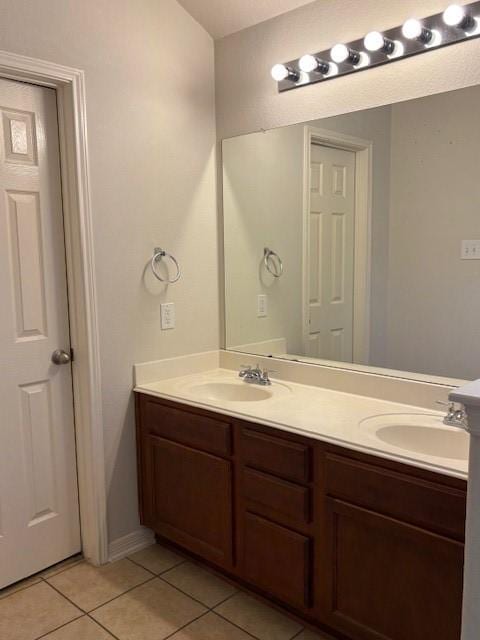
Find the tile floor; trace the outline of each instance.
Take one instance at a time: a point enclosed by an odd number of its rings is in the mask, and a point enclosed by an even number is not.
[[[327,640],[325,636],[313,633],[280,612],[264,604],[213,573],[205,570],[187,559],[159,545],[154,545],[129,557],[99,568],[88,565],[79,558],[73,558],[14,586],[0,591],[0,640],[165,640],[253,640]]]

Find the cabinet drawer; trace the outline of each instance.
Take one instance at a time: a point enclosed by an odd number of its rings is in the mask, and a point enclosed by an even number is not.
[[[280,522],[306,524],[310,522],[310,489],[252,469],[244,468],[242,475],[242,486],[244,498],[256,513],[263,515]]]
[[[262,433],[248,428],[242,429],[241,445],[242,461],[247,465],[263,471],[267,471],[284,478],[303,483],[309,482],[310,472],[310,452],[308,446]]]
[[[463,541],[466,515],[466,496],[464,491],[411,476],[328,453],[326,460],[326,490],[329,495],[350,502],[448,536]]]
[[[244,542],[243,555],[244,575],[245,579],[270,594],[301,609],[309,606],[310,602],[310,541],[307,537],[294,532],[248,512],[244,515]]]
[[[163,404],[149,397],[144,397],[141,407],[142,415],[142,425],[145,432],[212,453],[223,456],[231,456],[231,427],[229,422],[190,412],[184,409],[177,409]]]

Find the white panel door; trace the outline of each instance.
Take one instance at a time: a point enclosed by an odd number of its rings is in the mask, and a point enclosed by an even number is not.
[[[77,488],[71,364],[56,365],[51,362],[52,352],[58,348],[70,353],[65,256],[60,179],[56,95],[54,90],[0,79],[0,352],[1,366],[0,391],[0,588],[43,569],[81,550]]]
[[[353,312],[354,264],[355,184],[355,152],[311,144],[310,186],[310,206],[308,228],[308,308],[309,324],[306,351],[309,356],[347,362],[351,362],[353,357]]]

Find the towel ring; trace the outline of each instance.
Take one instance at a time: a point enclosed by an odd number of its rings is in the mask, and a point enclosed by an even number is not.
[[[266,247],[264,249],[264,263],[267,270],[276,278],[282,277],[283,272],[283,263],[279,255],[274,251]]]
[[[159,281],[164,282],[171,284],[175,283],[180,279],[181,275],[181,271],[178,263],[174,256],[173,256],[162,249],[158,247],[154,249],[154,253],[151,261],[151,265],[152,271],[154,275]],[[167,278],[163,278],[158,274],[157,269],[157,265],[161,259],[166,257],[170,259],[176,267],[176,275],[171,279]]]

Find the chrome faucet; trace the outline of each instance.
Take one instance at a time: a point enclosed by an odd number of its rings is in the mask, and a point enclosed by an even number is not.
[[[437,404],[448,407],[447,413],[443,420],[444,425],[465,429],[467,426],[467,415],[462,405],[458,405],[453,402],[449,402],[437,401]]]
[[[253,369],[251,365],[243,365],[239,373],[239,377],[243,378],[244,382],[252,384],[256,384],[264,386],[273,384],[269,378],[269,373],[272,373],[273,371],[266,370],[262,370],[258,364]]]

